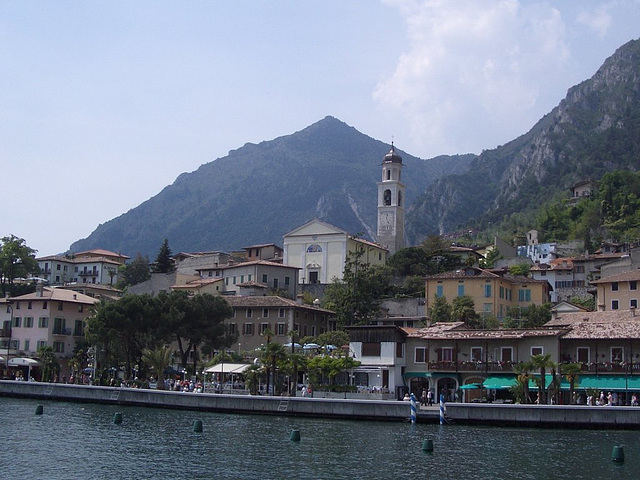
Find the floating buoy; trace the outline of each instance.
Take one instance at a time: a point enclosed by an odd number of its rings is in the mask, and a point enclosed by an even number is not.
[[[432,452],[433,450],[433,440],[431,439],[424,439],[422,445],[422,450],[425,452]]]
[[[42,415],[43,413],[43,405],[38,405],[36,408],[35,414],[38,415]]]
[[[297,442],[301,440],[300,430],[292,430],[290,435],[290,439],[291,441],[295,441]]]
[[[612,452],[612,460],[616,462],[624,462],[624,450],[623,446],[614,446]]]
[[[122,422],[122,413],[120,412],[116,412],[114,415],[113,419],[113,423],[116,424],[121,424]]]
[[[202,420],[194,420],[193,425],[193,431],[197,433],[199,433],[203,432],[203,424]]]

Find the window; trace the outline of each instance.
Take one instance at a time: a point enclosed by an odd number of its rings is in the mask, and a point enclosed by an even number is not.
[[[228,330],[231,335],[234,335],[237,331],[237,327],[236,323],[232,323],[228,324]]]
[[[529,289],[519,289],[518,292],[518,301],[523,302],[527,302],[531,301],[531,290]]]
[[[513,356],[513,351],[512,347],[502,347],[501,350],[501,362],[505,363],[509,363],[512,362]]]
[[[252,274],[248,274],[248,282],[251,282],[252,280]]]
[[[41,317],[39,318],[38,327],[41,328],[48,328],[49,317]]]
[[[577,361],[580,363],[589,363],[590,361],[590,351],[589,347],[577,347],[576,354]]]
[[[33,326],[33,317],[24,317],[24,321],[23,326],[26,328],[32,328]]]
[[[16,310],[20,310],[21,308],[21,302],[17,302],[16,305]]]
[[[268,278],[267,274],[263,274],[262,277],[262,282],[266,284],[267,282],[268,284]]]
[[[32,310],[32,302],[30,301],[29,300],[27,308],[30,310],[31,308]]]
[[[243,334],[246,335],[253,335],[253,324],[251,323],[244,323],[243,326]]]
[[[84,336],[84,322],[81,320],[75,320],[74,325],[74,330],[73,335],[77,337],[81,337]]]
[[[63,309],[63,302],[58,302],[58,306],[57,307],[58,311],[62,311]]]
[[[492,288],[491,284],[485,284],[484,287],[484,296],[488,298],[492,296]]]
[[[316,271],[310,271],[309,274],[309,283],[313,284],[317,284],[318,282],[319,277],[319,273]]]
[[[37,349],[38,349],[42,348],[47,347],[47,341],[45,340],[41,340],[37,341]]]
[[[415,348],[414,363],[426,363],[427,359],[427,349],[424,347],[417,347]]]
[[[268,308],[264,308],[262,314],[263,318],[268,318],[269,316],[269,310]]]
[[[530,352],[531,356],[538,355],[543,355],[544,350],[543,347],[539,346],[534,346],[536,347],[531,347]]]
[[[630,308],[637,308],[638,306],[638,300],[636,299],[630,299]]]
[[[443,285],[437,285],[436,288],[436,296],[438,297],[442,297],[444,293],[443,290]]]
[[[611,309],[614,310],[618,310],[619,308],[619,301],[617,300],[612,300],[611,305]]]
[[[453,348],[449,347],[443,347],[441,350],[441,358],[440,360],[444,362],[453,362]]]
[[[284,284],[285,286],[289,286],[290,284],[290,278],[289,276],[285,276],[284,279]]]
[[[362,342],[362,356],[377,357],[381,355],[381,342]]]
[[[248,308],[246,310],[246,318],[252,318],[253,314],[252,309]]]
[[[396,342],[396,357],[399,358],[404,358],[405,346],[406,345],[402,342]]]
[[[45,311],[48,307],[48,303],[49,302],[45,301],[43,303],[43,309],[45,309]]]
[[[500,286],[499,291],[499,295],[502,300],[504,297],[504,287],[502,286]]]
[[[610,357],[610,361],[613,363],[622,363],[624,360],[624,348],[622,347],[611,347],[610,352],[611,353]]]
[[[55,353],[64,353],[64,342],[56,341],[54,341],[52,346]]]
[[[278,278],[274,278],[273,281],[273,288],[276,289],[278,288],[279,284]]]
[[[285,336],[286,334],[286,324],[284,323],[277,323],[276,335],[281,336]]]
[[[278,314],[279,318],[284,318],[285,316],[285,309],[283,308],[279,308],[279,312]]]
[[[465,289],[464,284],[460,284],[462,285],[458,285],[458,297],[464,296],[465,294]]]
[[[629,290],[637,290],[637,281],[630,281],[629,284]]]
[[[81,303],[78,307],[78,312],[83,312],[84,310],[84,305],[82,304]]]
[[[317,244],[313,244],[308,246],[307,249],[307,253],[319,253],[323,251],[321,246]]]
[[[471,347],[470,351],[471,361],[474,362],[479,363],[477,362],[482,362],[482,347]]]
[[[53,334],[56,335],[62,335],[66,334],[65,329],[66,331],[66,320],[63,318],[55,318],[54,321]]]
[[[13,327],[21,327],[21,317],[14,317],[13,322]]]
[[[270,324],[268,323],[263,322],[260,326],[260,333],[263,334],[268,330],[270,329]]]
[[[232,284],[235,285],[236,283],[236,278],[238,278],[234,275],[232,280]]]
[[[619,286],[618,282],[612,282],[611,285],[611,291],[617,291],[619,290]]]
[[[30,349],[30,339],[29,341],[28,339],[24,341],[24,349],[25,351],[29,351]]]

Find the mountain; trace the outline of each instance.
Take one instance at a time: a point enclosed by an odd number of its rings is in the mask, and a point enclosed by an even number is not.
[[[598,180],[604,173],[614,170],[637,171],[640,165],[640,40],[633,40],[624,45],[608,58],[592,78],[569,89],[566,98],[527,133],[503,146],[484,152],[476,158],[466,172],[442,178],[429,187],[426,192],[414,201],[407,213],[407,235],[411,238],[422,238],[429,234],[439,234],[473,226],[478,228],[504,221],[515,214],[531,213],[555,195],[568,195],[569,189],[577,181],[587,179]]]
[[[97,227],[90,236],[71,245],[70,250],[75,252],[98,247],[133,255],[138,252],[154,257],[166,237],[173,253],[181,251],[236,250],[253,244],[270,243],[282,244],[283,235],[313,218],[317,218],[373,241],[376,228],[377,184],[381,176],[381,161],[391,146],[367,136],[333,117],[326,118],[296,133],[256,144],[247,144],[223,157],[203,165],[194,172],[181,174],[172,185],[165,187],[160,193],[124,214]],[[467,169],[474,155],[444,156],[423,160],[398,150],[403,158],[407,206],[437,178]]]

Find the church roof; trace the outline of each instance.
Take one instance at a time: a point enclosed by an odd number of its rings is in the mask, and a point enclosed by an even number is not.
[[[398,154],[396,153],[395,148],[392,143],[391,149],[385,156],[383,160],[383,162],[387,163],[389,162],[394,163],[398,163],[402,164],[402,157]]]

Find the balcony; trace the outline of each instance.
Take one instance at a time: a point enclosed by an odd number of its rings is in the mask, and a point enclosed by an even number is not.
[[[71,335],[71,328],[66,328],[54,327],[52,334],[55,336],[67,336]]]
[[[98,271],[82,271],[77,274],[81,277],[96,276],[100,275]]]
[[[439,362],[429,362],[428,367],[429,371],[442,372],[513,372],[513,367],[518,363],[512,362],[484,362],[464,361],[460,362],[448,361],[441,361]]]

